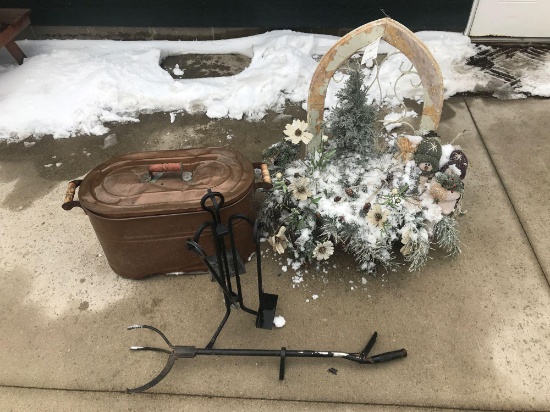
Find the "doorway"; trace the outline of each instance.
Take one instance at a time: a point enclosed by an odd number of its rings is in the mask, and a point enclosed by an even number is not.
[[[550,38],[550,24],[548,23],[550,16],[550,1],[546,0],[474,0],[471,14],[465,34],[471,37],[483,37],[496,36],[530,38]]]

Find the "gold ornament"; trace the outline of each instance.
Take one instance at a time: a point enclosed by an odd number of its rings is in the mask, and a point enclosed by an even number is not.
[[[402,137],[397,140],[397,145],[401,151],[398,153],[396,153],[395,158],[400,159],[404,162],[406,162],[412,159],[413,155],[416,150],[417,146],[412,143],[407,137]]]

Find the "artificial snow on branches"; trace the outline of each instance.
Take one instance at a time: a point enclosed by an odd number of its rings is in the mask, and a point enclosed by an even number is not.
[[[432,247],[440,247],[453,256],[460,253],[458,230],[454,209],[464,190],[463,180],[468,163],[463,152],[449,145],[443,145],[435,132],[416,135],[397,134],[394,130],[380,136],[375,127],[377,108],[366,105],[361,74],[354,71],[340,96],[340,102],[330,118],[329,137],[323,139],[320,147],[304,159],[297,158],[301,146],[309,137],[302,134],[308,129],[306,123],[296,121],[286,127],[284,140],[265,151],[266,161],[276,168],[272,191],[264,204],[259,216],[270,232],[268,240],[276,253],[285,254],[295,270],[306,264],[330,260],[338,245],[355,256],[361,270],[374,273],[378,264],[388,267],[395,265],[395,259],[399,253],[412,271],[425,265]]]
[[[378,133],[375,127],[376,116],[378,111],[376,107],[367,103],[367,96],[364,84],[364,74],[359,69],[352,70],[349,78],[344,88],[337,93],[338,104],[331,113],[328,120],[333,141],[338,155],[345,155],[351,152],[370,157],[376,156],[376,142],[378,137]]]
[[[269,162],[271,172],[278,172],[284,170],[292,162],[298,159],[300,147],[296,144],[294,144],[284,139],[283,141],[276,143],[265,150],[262,153],[265,160]]]

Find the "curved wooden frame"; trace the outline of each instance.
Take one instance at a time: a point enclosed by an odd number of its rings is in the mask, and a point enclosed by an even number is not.
[[[330,49],[323,57],[319,63],[311,81],[308,99],[308,118],[309,130],[314,136],[307,148],[308,153],[314,152],[321,143],[323,118],[326,94],[329,83],[335,71],[350,57],[360,49],[372,43],[380,37],[393,46],[400,50],[412,63],[420,76],[424,90],[424,101],[420,129],[425,131],[437,129],[440,120],[444,98],[443,78],[439,66],[426,46],[415,34],[401,24],[389,18],[384,18],[364,25],[347,34]]]

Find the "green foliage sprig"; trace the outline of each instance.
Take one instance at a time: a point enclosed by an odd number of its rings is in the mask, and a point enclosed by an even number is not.
[[[339,102],[330,115],[328,119],[329,129],[332,134],[332,138],[335,143],[338,156],[346,155],[350,153],[356,153],[370,158],[378,156],[376,148],[376,144],[379,134],[375,126],[376,118],[378,111],[376,107],[368,104],[364,83],[364,76],[361,70],[357,69],[351,71],[350,76],[344,88],[337,93]]]

